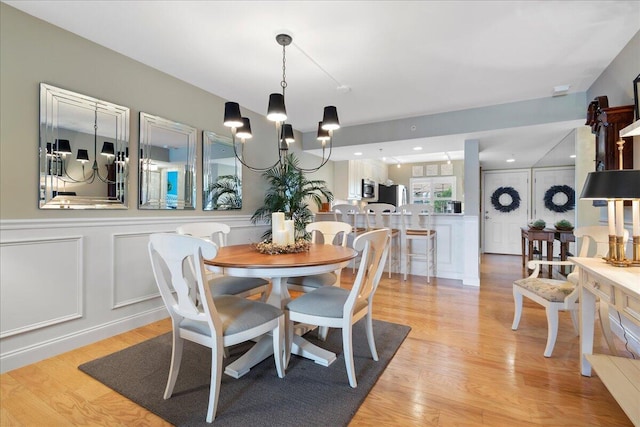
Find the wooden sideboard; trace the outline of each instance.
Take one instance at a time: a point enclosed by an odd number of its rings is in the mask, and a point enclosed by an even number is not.
[[[600,299],[600,304],[606,303],[613,307],[633,323],[640,325],[640,267],[623,268],[611,266],[598,258],[571,258],[578,268],[580,293],[579,297],[580,309],[580,359],[581,375],[591,376],[592,366],[604,384],[634,424],[640,427],[640,359],[635,359],[613,355],[593,355],[593,346],[596,296]]]

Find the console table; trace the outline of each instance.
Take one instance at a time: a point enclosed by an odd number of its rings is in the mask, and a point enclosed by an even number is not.
[[[580,366],[582,375],[591,376],[592,366],[597,372],[599,377],[635,426],[640,426],[640,360],[623,357],[593,354],[593,346],[596,297],[600,297],[600,304],[608,304],[635,324],[640,325],[640,267],[622,268],[609,265],[599,258],[590,258],[572,257],[571,260],[575,263],[579,273],[580,339]]]
[[[533,259],[533,245],[534,241],[539,241],[540,253],[542,259],[542,242],[546,242],[546,256],[548,261],[553,261],[553,244],[555,237],[555,230],[547,229],[534,229],[527,227],[521,227],[521,234],[522,256],[523,267],[530,261]],[[552,278],[552,267],[549,265],[548,272],[548,277]],[[526,244],[528,240],[528,245]]]

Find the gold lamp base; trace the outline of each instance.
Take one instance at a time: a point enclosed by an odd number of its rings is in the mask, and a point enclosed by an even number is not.
[[[625,250],[625,243],[622,236],[609,235],[609,257],[604,259],[607,263],[617,267],[623,267],[640,266],[640,236],[633,236],[633,260],[626,259]]]

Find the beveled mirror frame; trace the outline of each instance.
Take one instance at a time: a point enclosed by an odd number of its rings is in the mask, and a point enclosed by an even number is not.
[[[39,161],[39,209],[127,209],[129,164],[128,156],[129,134],[129,108],[47,84],[40,83]],[[62,148],[65,141],[67,149]]]
[[[146,113],[140,112],[139,202],[139,209],[186,210],[195,209],[196,197],[196,151],[197,129],[191,126]]]
[[[242,168],[235,156],[231,138],[219,135],[211,131],[202,131],[203,154],[202,158],[203,180],[203,210],[207,211],[216,210],[237,210],[242,208]]]

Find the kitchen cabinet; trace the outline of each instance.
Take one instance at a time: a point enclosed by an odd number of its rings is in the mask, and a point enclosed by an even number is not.
[[[619,161],[619,152],[617,142],[620,139],[619,134],[620,130],[632,123],[634,119],[634,106],[630,105],[617,107],[609,107],[607,96],[598,96],[589,105],[587,112],[587,120],[585,124],[590,126],[592,131],[595,135],[596,141],[596,155],[594,167],[596,171],[605,170],[616,170],[620,168]],[[623,169],[633,169],[633,138],[624,138],[625,142],[623,152]]]
[[[361,200],[361,181],[363,177],[363,165],[361,161],[355,160],[350,160],[348,161],[339,161],[334,163],[334,186],[333,193],[335,199],[344,200]]]
[[[387,179],[387,165],[381,161],[369,159],[361,160],[338,161],[334,163],[334,187],[333,191],[335,199],[346,200],[361,200],[361,191],[362,179],[369,179],[379,183],[384,183]]]

